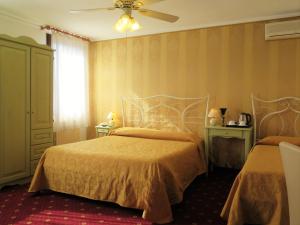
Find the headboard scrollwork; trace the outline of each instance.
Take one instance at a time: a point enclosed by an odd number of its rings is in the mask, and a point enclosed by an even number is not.
[[[182,98],[165,95],[158,95],[142,98],[122,98],[123,122],[123,126],[151,128],[162,130],[179,131],[196,133],[197,135],[202,136],[203,134],[207,116],[208,104],[209,97],[191,98]]]
[[[252,100],[252,105],[254,121],[254,127],[256,140],[262,138],[266,136],[275,135],[300,136],[300,97],[285,97],[272,100],[263,100],[257,97],[252,94],[251,98]]]

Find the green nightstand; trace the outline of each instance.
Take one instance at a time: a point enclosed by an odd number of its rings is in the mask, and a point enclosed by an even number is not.
[[[94,128],[96,128],[96,133],[97,137],[106,136],[108,135],[110,131],[114,129],[114,127],[108,126],[98,125]]]
[[[205,143],[206,151],[209,155],[209,161],[213,164],[214,163],[212,159],[210,156],[213,152],[212,143],[213,137],[217,137],[232,138],[236,138],[243,139],[244,141],[244,154],[241,154],[241,159],[243,163],[246,161],[248,154],[251,149],[253,144],[252,143],[253,128],[251,127],[247,128],[239,127],[231,127],[213,126],[210,126],[206,127],[206,137]]]

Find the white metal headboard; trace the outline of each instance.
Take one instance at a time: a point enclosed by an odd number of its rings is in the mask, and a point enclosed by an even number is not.
[[[200,136],[203,136],[204,129],[206,122],[208,107],[209,96],[194,98],[183,98],[165,95],[157,95],[143,98],[122,97],[123,126],[142,127],[163,130],[181,131],[194,133]]]
[[[254,138],[259,139],[271,135],[279,135],[296,136],[300,136],[300,97],[285,97],[272,100],[263,100],[251,94],[254,123]]]

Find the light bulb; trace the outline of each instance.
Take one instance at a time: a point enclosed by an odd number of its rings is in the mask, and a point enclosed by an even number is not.
[[[130,30],[133,31],[139,30],[141,27],[139,23],[133,18],[131,20]]]
[[[130,23],[130,17],[126,14],[125,14],[121,16],[120,21],[124,26]]]
[[[124,27],[125,28],[119,21],[115,24],[114,28],[119,32],[124,32],[125,31]]]
[[[115,29],[120,32],[125,32],[128,28],[130,25],[130,21],[131,21],[130,17],[126,14],[123,14],[116,23],[115,25]]]

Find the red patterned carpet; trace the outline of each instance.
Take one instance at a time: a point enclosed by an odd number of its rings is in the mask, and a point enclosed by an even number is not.
[[[137,225],[152,224],[147,221],[141,219],[142,211],[138,210],[123,208],[115,204],[90,200],[73,196],[57,193],[51,191],[36,195],[27,192],[28,185],[21,186],[5,187],[0,192],[0,225],[18,224],[49,225],[92,225],[96,224],[117,225]],[[198,177],[185,192],[183,202],[173,207],[174,222],[171,224],[192,225],[225,225],[226,223],[220,219],[219,215],[227,196],[234,178],[237,174],[237,171],[231,170],[218,169],[214,172],[210,173],[209,177],[203,176]]]

